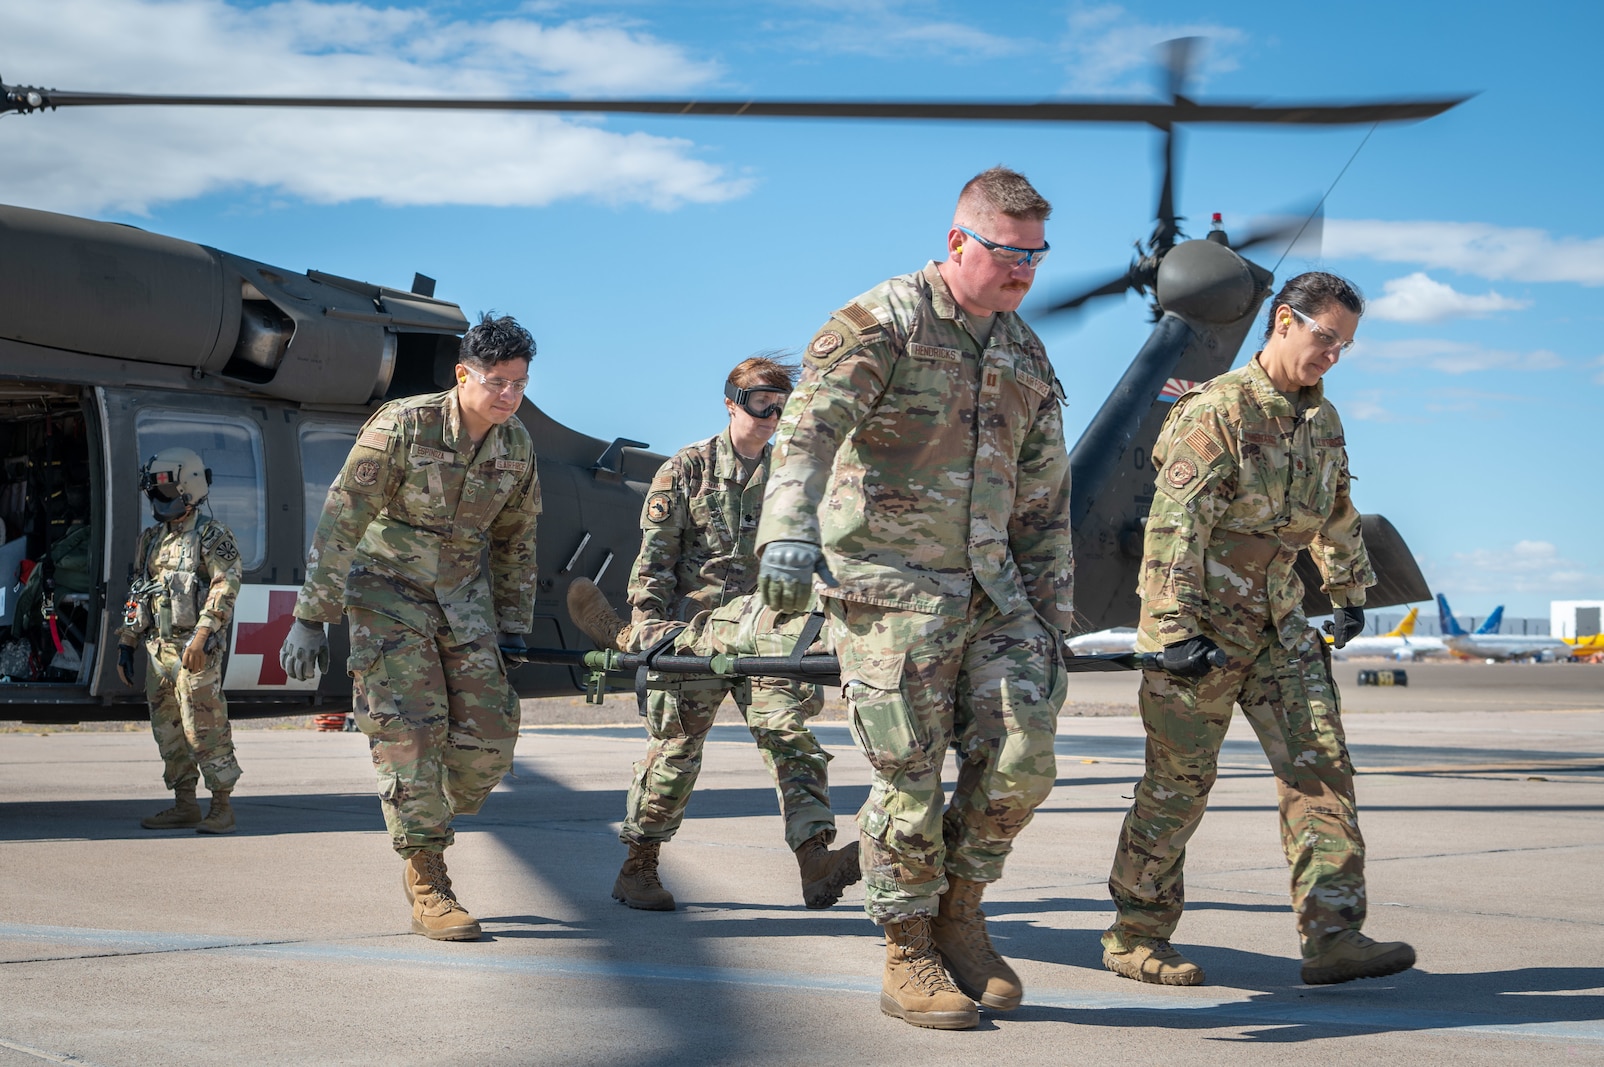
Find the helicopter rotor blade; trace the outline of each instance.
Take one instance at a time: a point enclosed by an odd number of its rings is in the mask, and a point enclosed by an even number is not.
[[[1160,152],[1161,180],[1154,229],[1150,242],[1150,252],[1161,255],[1174,245],[1180,234],[1178,217],[1175,213],[1174,159],[1177,135],[1173,126],[1164,126]]]
[[[1161,255],[1174,245],[1180,234],[1175,208],[1175,177],[1176,131],[1173,122],[1159,125],[1163,136],[1160,151],[1160,189],[1155,217],[1156,223],[1150,242],[1150,252]],[[1173,107],[1193,103],[1185,95],[1196,56],[1204,43],[1200,37],[1181,37],[1164,42],[1160,47],[1161,58],[1160,69],[1163,75],[1162,91]]]
[[[1426,119],[1460,104],[1470,97],[1344,104],[1263,105],[1252,103],[1201,104],[1182,98],[1169,103],[1090,101],[1009,102],[714,100],[592,100],[568,99],[254,96],[114,93],[67,91],[0,83],[0,112],[28,113],[70,107],[107,106],[155,106],[384,109],[617,113],[621,114],[913,120],[1140,123],[1162,126],[1176,123],[1341,125]]]
[[[1230,242],[1230,247],[1239,254],[1260,245],[1282,245],[1281,253],[1283,257],[1295,248],[1303,249],[1304,258],[1318,258],[1322,241],[1324,212],[1322,202],[1309,209],[1298,210],[1271,220],[1251,230],[1239,239]]]
[[[1101,297],[1118,295],[1138,287],[1133,268],[1127,270],[1116,277],[1064,299],[1059,300],[1036,311],[1037,317],[1058,314],[1078,308],[1092,300]]]
[[[1177,38],[1166,41],[1160,46],[1162,54],[1162,69],[1166,75],[1163,90],[1164,95],[1172,101],[1185,98],[1185,93],[1195,61],[1195,57],[1204,43],[1203,37],[1190,36]]]

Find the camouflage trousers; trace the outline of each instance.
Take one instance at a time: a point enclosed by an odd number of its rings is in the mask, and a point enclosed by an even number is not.
[[[1200,823],[1217,771],[1218,754],[1237,703],[1258,736],[1277,781],[1282,847],[1291,871],[1291,896],[1305,958],[1314,955],[1333,934],[1361,927],[1365,918],[1364,845],[1358,826],[1352,769],[1340,717],[1340,704],[1324,642],[1316,631],[1307,628],[1293,649],[1285,649],[1270,630],[1257,650],[1240,650],[1225,644],[1230,663],[1194,681],[1155,671],[1144,672],[1138,700],[1147,736],[1145,773],[1121,832],[1108,887],[1118,909],[1117,923],[1104,935],[1104,945],[1118,950],[1137,937],[1170,938],[1185,906],[1183,871],[1186,844]]]
[[[520,720],[519,698],[510,685],[492,633],[465,644],[454,643],[448,626],[428,635],[370,609],[348,608],[351,642],[348,670],[353,679],[353,700],[357,724],[369,740],[385,822],[396,851],[406,858],[420,851],[441,851],[454,841],[453,816],[476,813],[511,766]]]
[[[979,882],[997,881],[1014,840],[1055,785],[1055,724],[1067,690],[1055,635],[1031,612],[1002,615],[977,585],[967,618],[958,618],[828,599],[824,608],[830,642],[840,660],[853,734],[876,772],[870,794],[859,816],[867,914],[881,924],[937,913],[947,874]],[[950,804],[945,804],[941,773],[949,745],[957,748],[958,771]]]
[[[806,724],[822,710],[823,698],[816,685],[778,679],[751,679],[749,702],[741,702],[749,688],[720,678],[677,678],[653,675],[653,684],[667,686],[650,692],[645,723],[650,740],[645,758],[636,763],[620,839],[628,844],[670,840],[681,825],[701,768],[704,742],[726,695],[734,695],[751,733],[774,780],[787,844],[793,850],[823,830],[829,842],[835,840],[835,819],[829,803],[827,766],[830,759]],[[699,612],[674,642],[678,652],[700,656],[732,651],[741,654],[786,654],[806,615],[776,616],[751,595],[713,611]],[[670,629],[663,623],[640,625],[630,644],[647,648]]]
[[[168,789],[193,788],[202,777],[209,791],[230,791],[242,774],[234,753],[226,702],[221,689],[221,651],[208,656],[203,670],[193,673],[182,666],[182,654],[191,634],[176,632],[171,639],[151,638],[144,644],[149,658],[146,675],[146,694],[153,732],[164,766],[164,782]]]

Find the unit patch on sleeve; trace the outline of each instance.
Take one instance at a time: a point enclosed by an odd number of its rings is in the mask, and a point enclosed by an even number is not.
[[[824,331],[815,338],[810,346],[811,350],[815,355],[826,356],[835,351],[842,343],[842,335],[834,331]]]
[[[367,487],[375,485],[378,480],[380,469],[380,461],[370,458],[359,460],[352,470],[352,480],[357,485]]]
[[[1197,467],[1189,460],[1183,458],[1174,461],[1165,469],[1165,479],[1172,488],[1180,489],[1192,482],[1198,475]]]
[[[232,539],[225,536],[211,549],[217,558],[225,562],[231,562],[239,557],[239,553]]]
[[[673,511],[672,496],[667,492],[659,491],[651,493],[647,502],[647,516],[652,522],[661,523],[669,518]]]

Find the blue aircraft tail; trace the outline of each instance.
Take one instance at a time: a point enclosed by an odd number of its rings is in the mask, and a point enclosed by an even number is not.
[[[1481,635],[1486,634],[1497,634],[1500,628],[1504,606],[1499,604],[1487,618],[1481,626],[1476,629],[1475,634]]]
[[[1439,593],[1437,598],[1439,609],[1440,626],[1443,634],[1447,636],[1467,636],[1464,630],[1454,617],[1445,596]]]

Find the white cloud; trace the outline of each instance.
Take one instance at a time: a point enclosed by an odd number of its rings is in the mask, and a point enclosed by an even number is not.
[[[1434,587],[1454,591],[1453,595],[1505,597],[1514,594],[1536,594],[1553,600],[1576,595],[1579,589],[1604,587],[1604,575],[1586,563],[1565,558],[1552,542],[1530,539],[1495,548],[1478,548],[1464,553],[1453,553],[1449,565],[1432,567]]]
[[[1363,390],[1341,401],[1341,409],[1344,419],[1352,421],[1393,422],[1402,421],[1400,416],[1384,405],[1383,400],[1390,395],[1384,390]]]
[[[1403,277],[1387,281],[1384,286],[1385,295],[1370,302],[1366,313],[1382,320],[1405,322],[1435,322],[1457,317],[1481,317],[1497,311],[1520,310],[1530,306],[1530,301],[1504,297],[1496,292],[1477,295],[1459,292],[1447,284],[1436,281],[1423,272],[1416,272]]]
[[[1565,365],[1565,361],[1552,351],[1541,349],[1526,351],[1487,348],[1478,344],[1440,339],[1423,338],[1419,339],[1364,341],[1355,347],[1354,354],[1369,362],[1380,361],[1400,366],[1422,366],[1451,374],[1500,369],[1536,370],[1557,368]]]
[[[1330,219],[1324,226],[1324,254],[1328,259],[1359,258],[1414,264],[1490,279],[1530,282],[1569,282],[1592,286],[1604,284],[1604,238],[1557,237],[1537,228],[1501,227],[1483,223]]]
[[[969,63],[1036,50],[1035,42],[1001,36],[982,30],[979,25],[929,16],[930,5],[914,0],[810,0],[800,6],[825,15],[823,19],[813,14],[769,18],[761,24],[765,30],[783,35],[791,48],[809,52],[879,56],[905,56],[912,53],[940,56],[947,63]]]
[[[1118,4],[1080,6],[1071,11],[1063,41],[1068,75],[1066,91],[1074,93],[1152,95],[1158,78],[1159,46],[1167,40],[1184,37],[1204,37],[1208,42],[1195,53],[1190,90],[1194,91],[1213,75],[1238,69],[1233,53],[1247,42],[1246,34],[1235,28],[1212,22],[1150,22],[1141,20]]]
[[[541,205],[573,196],[667,208],[740,196],[748,185],[698,157],[687,139],[607,132],[592,120],[572,121],[554,115],[134,107],[78,110],[6,118],[0,125],[7,166],[0,174],[0,200],[53,210],[143,212],[153,204],[252,187],[323,204],[367,198],[388,204]],[[414,9],[290,0],[245,9],[217,0],[58,0],[56,4],[16,6],[6,14],[7,75],[33,83],[85,90],[251,95],[400,96],[501,96],[685,91],[717,78],[718,69],[627,24],[594,19],[548,24],[526,15],[474,22]],[[24,55],[32,63],[24,73],[14,60]]]

